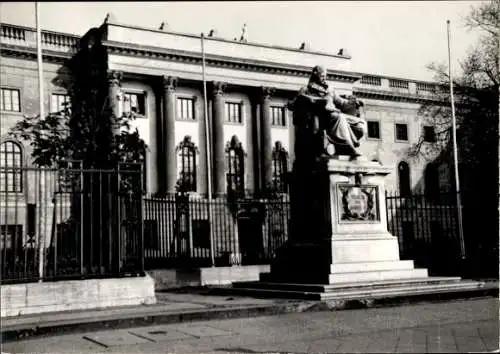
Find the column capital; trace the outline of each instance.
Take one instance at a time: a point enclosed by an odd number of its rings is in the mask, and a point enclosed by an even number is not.
[[[213,82],[212,83],[213,96],[221,95],[223,94],[226,88],[226,84],[224,82],[215,81]]]
[[[271,99],[273,95],[275,92],[275,88],[271,87],[267,87],[263,86],[260,88],[260,92],[262,96],[262,99],[267,100]]]
[[[169,76],[163,76],[162,78],[162,82],[164,90],[167,91],[175,91],[176,87],[177,87],[178,79],[177,77]]]
[[[123,80],[123,73],[124,72],[120,71],[110,70],[112,71],[108,71],[108,81],[110,85],[114,85],[118,86],[120,85],[122,80]]]

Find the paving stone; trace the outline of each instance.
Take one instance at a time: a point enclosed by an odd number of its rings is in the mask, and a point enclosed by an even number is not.
[[[152,326],[148,327],[136,328],[128,330],[129,332],[141,337],[147,338],[156,342],[170,340],[175,340],[190,339],[195,337],[191,335],[174,330],[171,326],[163,325],[165,326]]]
[[[84,338],[92,342],[100,344],[104,347],[108,347],[126,345],[132,345],[151,342],[151,340],[134,335],[127,330],[110,330],[86,334],[83,338]]]
[[[487,349],[483,341],[479,335],[477,331],[461,331],[466,333],[461,334],[455,333],[454,337],[458,347],[458,351],[462,353],[471,352],[479,352],[484,351]]]
[[[478,332],[486,347],[488,351],[496,350],[499,349],[499,335],[498,322],[489,324],[478,327]]]
[[[197,337],[203,337],[233,335],[237,334],[237,333],[221,329],[206,325],[190,325],[177,328],[178,331],[184,333]]]
[[[451,334],[435,335],[428,335],[427,340],[427,351],[431,353],[456,352],[458,352],[458,349],[455,340],[454,336],[450,333]]]
[[[358,335],[343,339],[344,338],[339,338],[342,340],[342,344],[337,348],[336,352],[343,353],[364,353],[368,351],[369,345],[373,342],[373,338],[368,334],[364,335]]]
[[[319,340],[315,340],[313,341],[309,344],[309,348],[307,352],[312,353],[322,353],[320,352],[336,353],[343,342],[339,339],[323,339]]]
[[[425,332],[416,330],[403,330],[399,332],[399,336],[395,352],[408,353],[423,353],[427,352],[427,335]]]
[[[392,331],[390,332],[374,333],[369,336],[372,340],[368,345],[366,349],[367,352],[382,353],[391,353],[395,352],[398,341],[398,335]]]

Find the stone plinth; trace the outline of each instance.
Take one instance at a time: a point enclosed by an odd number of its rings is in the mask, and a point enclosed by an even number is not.
[[[415,269],[412,261],[400,261],[398,239],[387,231],[384,178],[392,171],[392,167],[364,160],[351,161],[342,157],[318,160],[312,174],[296,175],[295,182],[300,190],[292,190],[292,209],[292,218],[301,220],[294,223],[295,228],[289,243],[281,252],[271,266],[271,273],[264,277],[266,281],[312,284],[333,284],[346,282],[392,280],[429,277],[426,269]]]
[[[154,279],[147,275],[143,277],[131,277],[107,279],[98,279],[80,280],[2,285],[1,290],[1,318],[5,317],[50,312],[84,310],[124,306],[131,306],[156,303]]]

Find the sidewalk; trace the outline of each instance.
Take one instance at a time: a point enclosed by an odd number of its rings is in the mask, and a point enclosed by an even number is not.
[[[499,348],[498,300],[492,297],[486,298],[430,303],[412,304],[403,306],[342,311],[325,311],[305,313],[292,313],[275,316],[263,316],[251,318],[221,319],[188,323],[162,324],[151,326],[137,326],[124,329],[107,329],[14,341],[3,345],[3,351],[10,354],[25,353],[150,353],[298,353],[377,353],[425,353],[446,352],[450,353],[491,352]]]
[[[472,292],[448,294],[432,294],[424,296],[402,297],[396,297],[380,299],[372,299],[368,298],[353,300],[315,301],[276,299],[263,299],[239,296],[214,296],[209,288],[190,288],[167,292],[156,292],[158,304],[93,310],[48,313],[4,318],[1,322],[2,342],[10,341],[33,336],[58,335],[65,333],[78,333],[109,328],[117,329],[160,324],[169,324],[190,321],[251,317],[291,313],[393,306],[415,302],[431,302],[470,298],[475,297],[498,296],[498,282],[488,282],[484,289]]]

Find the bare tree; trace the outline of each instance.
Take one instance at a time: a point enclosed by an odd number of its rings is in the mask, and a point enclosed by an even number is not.
[[[461,163],[468,166],[468,169],[486,168],[492,163],[497,164],[498,130],[498,111],[500,75],[499,71],[500,27],[500,0],[493,0],[471,8],[470,12],[464,21],[467,28],[482,32],[475,46],[470,48],[464,59],[460,61],[461,74],[453,79],[457,125],[457,141],[459,148],[459,158]],[[449,78],[447,65],[438,63],[432,63],[427,66],[435,75],[436,84],[429,100],[420,107],[418,118],[428,124],[434,126],[436,139],[434,143],[425,143],[423,134],[417,143],[410,148],[409,155],[415,158],[424,158],[428,160],[434,160],[438,156],[443,159],[449,158],[451,153],[451,108],[449,90]]]

